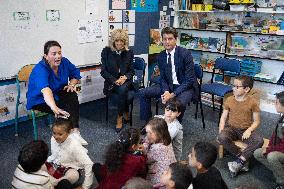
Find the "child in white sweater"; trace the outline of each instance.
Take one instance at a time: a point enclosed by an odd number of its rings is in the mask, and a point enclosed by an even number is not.
[[[172,99],[170,99],[166,104],[165,110],[165,114],[163,115],[157,115],[154,117],[158,117],[163,119],[167,122],[169,134],[170,134],[172,140],[172,144],[176,159],[178,162],[181,158],[182,152],[183,130],[183,128],[177,118],[181,113],[181,105],[180,101],[174,98]]]
[[[70,134],[72,127],[71,122],[67,120],[63,119],[58,119],[52,127],[51,150],[52,155],[48,157],[46,164],[47,169],[49,174],[55,178],[61,180],[67,181],[75,187],[79,187],[82,183],[82,188],[86,189],[90,188],[93,182],[93,174],[92,169],[93,163],[89,157],[87,153],[89,151],[82,146],[80,142],[71,135]],[[82,180],[82,174],[86,175],[84,181],[80,183],[80,180]]]

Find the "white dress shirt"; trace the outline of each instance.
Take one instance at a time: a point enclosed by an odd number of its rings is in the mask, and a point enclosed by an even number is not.
[[[93,182],[93,174],[92,169],[93,163],[87,154],[88,150],[81,145],[81,143],[70,135],[69,135],[66,140],[62,143],[57,143],[53,136],[51,139],[51,151],[52,155],[48,157],[47,161],[52,162],[65,167],[69,167],[73,168],[77,170],[80,169],[84,169],[85,173],[85,179],[82,185],[84,189],[86,189],[90,188]]]
[[[172,70],[172,76],[173,84],[178,85],[179,85],[179,83],[177,79],[175,68],[174,60],[174,56],[176,47],[170,52],[166,51],[167,53],[167,60],[168,62],[168,57],[169,57],[168,53],[172,54],[171,55]]]

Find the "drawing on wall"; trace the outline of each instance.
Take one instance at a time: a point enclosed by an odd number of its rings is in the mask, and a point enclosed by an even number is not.
[[[101,22],[98,20],[94,20],[80,19],[78,22],[78,42],[80,43],[84,43],[93,42],[97,41],[97,39],[102,37],[102,35]]]
[[[164,48],[162,42],[161,34],[161,30],[157,29],[150,29],[150,39],[149,54],[153,54],[161,52],[161,51],[165,49]]]
[[[122,23],[109,23],[109,36],[110,36],[113,30],[118,29],[122,29]]]
[[[170,25],[170,15],[162,15],[160,16],[159,25],[160,30],[161,29],[165,27],[169,27]]]
[[[129,46],[134,46],[135,44],[135,35],[128,35],[129,37]]]
[[[12,24],[12,28],[15,29],[20,30],[24,30],[31,29],[30,24],[31,16],[30,18],[30,13],[28,12],[13,12],[13,18],[14,22]]]
[[[60,20],[60,14],[59,10],[46,10],[46,21],[55,22],[61,21]]]
[[[126,0],[112,0],[112,9],[126,9]]]
[[[109,22],[122,22],[122,11],[120,10],[109,10],[109,19],[108,17]]]
[[[123,22],[135,22],[135,10],[123,10]]]
[[[96,0],[86,0],[86,14],[89,15],[95,14],[97,11],[98,13],[99,7],[98,3],[96,3]]]
[[[128,33],[129,34],[135,34],[135,23],[123,23],[123,29],[125,29]]]
[[[157,12],[158,10],[158,0],[131,0],[131,9],[136,11],[137,12]]]
[[[14,21],[26,21],[30,20],[30,16],[29,12],[14,12],[13,15]]]

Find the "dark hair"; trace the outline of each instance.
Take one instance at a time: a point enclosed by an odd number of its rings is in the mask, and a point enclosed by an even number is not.
[[[125,189],[154,189],[151,183],[148,181],[139,177],[134,177],[132,178],[126,182],[126,184],[124,188]]]
[[[18,159],[19,164],[21,165],[25,172],[30,173],[38,171],[45,162],[47,160],[48,154],[49,149],[47,145],[44,141],[40,140],[34,140],[27,144],[22,147],[19,154]]]
[[[58,118],[54,121],[56,122],[52,125],[52,130],[56,125],[56,127],[60,127],[64,128],[65,131],[69,133],[71,130],[72,128],[73,130],[73,125],[71,121],[67,119],[62,118]]]
[[[51,47],[56,46],[61,48],[61,45],[56,41],[47,41],[44,45],[44,54],[47,55]]]
[[[192,182],[193,176],[192,178],[192,173],[188,166],[186,164],[182,164],[178,162],[177,162],[170,164],[169,167],[171,171],[171,180],[174,181],[175,185],[175,189],[187,189],[190,185]]]
[[[163,28],[161,32],[161,34],[162,38],[164,34],[173,34],[174,38],[177,39],[178,35],[178,33],[176,29],[177,28],[171,27],[167,27]]]
[[[276,97],[279,101],[282,107],[283,105],[284,107],[284,91],[278,93],[277,92]]]
[[[149,125],[150,125],[153,132],[156,134],[157,138],[158,141],[155,142],[160,142],[167,146],[171,143],[171,138],[169,133],[167,124],[165,120],[161,118],[153,117],[155,118],[150,119],[150,121],[146,124]]]
[[[217,158],[217,148],[212,144],[208,142],[197,142],[194,146],[194,148],[196,159],[199,163],[201,163],[204,168],[207,169],[211,167],[215,162]]]
[[[135,144],[138,144],[140,141],[140,132],[138,129],[134,128],[129,128],[129,129],[122,131],[118,139],[118,140],[108,146],[105,156],[105,164],[110,172],[113,172],[119,169],[123,163],[123,159],[124,155],[128,152],[130,147]]]
[[[247,87],[251,89],[253,88],[254,81],[252,77],[243,75],[239,75],[241,76],[238,76],[234,79],[240,80],[242,84],[243,87]]]
[[[165,106],[165,108],[175,112],[175,111],[180,112],[181,112],[182,105],[180,101],[178,100],[179,99],[173,98],[169,100],[168,100]]]

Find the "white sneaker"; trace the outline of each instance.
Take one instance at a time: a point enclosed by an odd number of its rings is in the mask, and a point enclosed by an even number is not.
[[[71,134],[74,138],[78,140],[82,145],[88,145],[88,143],[85,139],[84,140],[80,134],[81,133],[77,130],[74,130]]]

